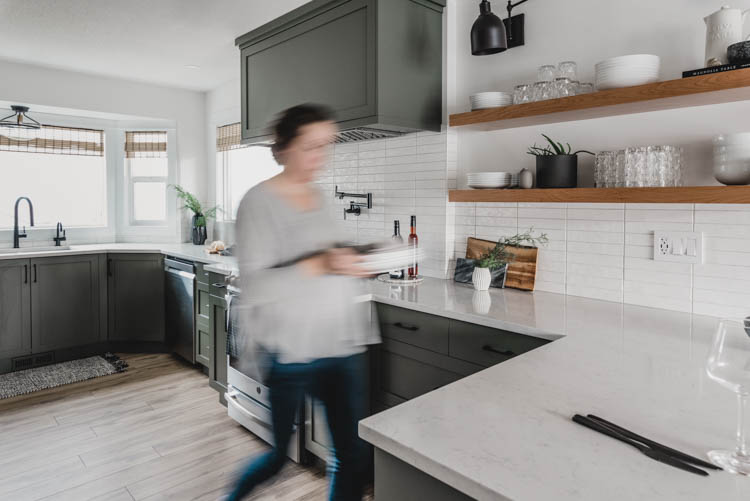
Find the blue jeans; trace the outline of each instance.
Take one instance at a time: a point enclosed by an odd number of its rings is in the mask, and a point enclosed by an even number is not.
[[[274,441],[273,449],[252,460],[241,475],[228,501],[239,501],[261,483],[276,474],[287,460],[286,455],[297,411],[306,393],[320,400],[324,406],[333,444],[332,459],[329,463],[330,485],[330,500],[337,501],[361,500],[367,466],[367,446],[358,436],[358,421],[366,417],[367,405],[367,385],[366,354],[360,354],[347,357],[318,359],[308,363],[283,364],[273,361],[267,382],[272,414]]]

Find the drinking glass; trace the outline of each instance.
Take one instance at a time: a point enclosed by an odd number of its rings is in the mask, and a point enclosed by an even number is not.
[[[598,188],[605,188],[610,187],[608,181],[608,172],[613,152],[609,151],[600,151],[595,158],[594,168],[595,186]]]
[[[736,439],[737,443],[735,450],[713,450],[709,452],[708,456],[712,462],[730,473],[750,475],[750,450],[747,445],[744,422],[748,395],[750,395],[750,316],[743,322],[725,319],[720,322],[714,337],[710,354],[706,364],[706,370],[709,377],[724,387],[736,393],[738,405]]]
[[[562,78],[559,77],[555,79],[554,84],[556,97],[560,98],[575,95],[575,90],[571,81],[569,78],[562,77]]]
[[[533,90],[533,94],[532,101],[541,101],[553,98],[554,94],[553,92],[554,86],[552,82],[543,81],[539,81],[534,84]]]
[[[515,85],[513,96],[513,104],[522,104],[530,102],[532,99],[532,90],[530,85],[527,84]]]
[[[625,153],[623,149],[613,153],[614,171],[615,171],[614,178],[614,187],[622,187],[626,186],[625,181]]]
[[[559,62],[557,70],[558,72],[558,77],[570,79],[572,81],[577,79],[577,66],[576,62],[572,61]]]
[[[579,83],[577,90],[577,94],[585,94],[594,92],[594,85],[591,83]]]
[[[537,80],[545,82],[551,82],[555,79],[556,75],[556,70],[555,66],[551,65],[543,65],[538,68],[538,76]]]

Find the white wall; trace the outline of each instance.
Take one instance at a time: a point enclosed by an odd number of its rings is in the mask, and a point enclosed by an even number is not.
[[[85,111],[93,113],[113,114],[175,121],[177,130],[177,147],[179,162],[177,182],[204,199],[207,193],[206,185],[207,181],[205,135],[205,93],[164,87],[5,61],[0,61],[0,101]],[[167,237],[172,240],[186,240],[189,236],[189,219],[183,215],[182,224]]]

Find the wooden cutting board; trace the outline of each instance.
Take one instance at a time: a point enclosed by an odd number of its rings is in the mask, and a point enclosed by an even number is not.
[[[507,250],[515,255],[514,261],[508,264],[508,268],[505,286],[522,290],[533,291],[535,286],[535,278],[537,266],[538,248],[532,247],[508,247]],[[490,250],[497,244],[497,242],[469,237],[467,240],[467,248],[466,255],[467,259],[477,259]]]

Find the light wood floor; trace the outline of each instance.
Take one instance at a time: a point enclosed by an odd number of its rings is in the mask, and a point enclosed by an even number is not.
[[[225,408],[218,403],[218,393],[208,387],[207,378],[197,370],[167,355],[122,355],[131,366],[126,372],[0,401],[0,499],[18,501],[30,500],[111,501],[156,500],[215,500],[222,495],[248,457],[265,450],[267,446],[228,417]],[[290,463],[274,481],[257,489],[250,499],[299,500],[323,500],[327,494],[325,472],[315,467],[302,467]]]

